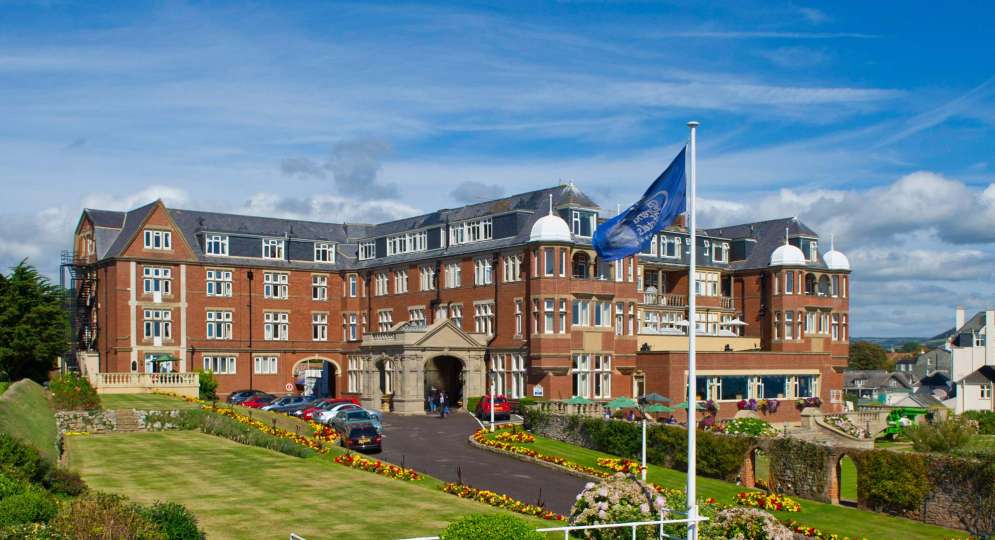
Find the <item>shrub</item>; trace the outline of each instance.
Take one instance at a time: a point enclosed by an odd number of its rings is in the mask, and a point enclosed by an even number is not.
[[[618,473],[597,484],[588,482],[571,509],[570,525],[590,525],[653,520],[666,510],[666,499],[651,486],[622,473]],[[587,531],[586,537],[598,540],[621,540],[630,538],[649,539],[658,536],[655,527],[638,527],[634,537],[630,529],[593,529]]]
[[[207,537],[199,528],[196,517],[183,505],[172,502],[157,502],[141,511],[143,515],[160,529],[167,540],[201,540]]]
[[[40,488],[32,486],[20,493],[11,495],[0,500],[0,527],[29,523],[40,523],[47,522],[55,516],[58,510],[58,506],[53,497]]]
[[[142,515],[140,507],[127,501],[124,497],[100,492],[91,492],[76,499],[61,509],[50,524],[54,532],[79,540],[127,539],[132,540],[162,540],[166,538],[156,525]]]
[[[0,500],[12,495],[18,494],[24,492],[26,488],[26,484],[23,482],[4,473],[0,472]]]
[[[471,514],[449,524],[440,534],[440,540],[541,540],[545,537],[536,531],[524,520],[511,515],[482,514]]]
[[[33,448],[24,444],[7,434],[0,432],[0,470],[14,478],[24,481],[39,484],[43,483],[50,473],[51,465]]]
[[[71,540],[70,537],[59,534],[46,524],[34,523],[29,523],[0,528],[0,538],[7,540]]]
[[[962,416],[970,420],[977,422],[980,434],[987,435],[995,435],[995,411],[966,411]]]
[[[977,428],[972,421],[962,416],[927,424],[909,426],[903,430],[904,435],[910,439],[915,450],[922,452],[949,452],[965,445],[977,434]]]
[[[794,538],[794,534],[769,513],[758,509],[750,508],[731,508],[719,512],[711,519],[702,525],[701,537],[706,538],[740,539],[759,540],[790,540]]]
[[[199,398],[203,400],[212,401],[217,399],[216,391],[218,386],[218,382],[211,371],[197,369],[199,384]]]
[[[77,472],[59,468],[55,468],[50,473],[47,479],[47,484],[49,488],[53,493],[64,494],[70,496],[78,496],[87,490],[86,484]]]
[[[739,435],[747,435],[756,437],[763,436],[775,436],[778,432],[770,423],[760,419],[752,418],[737,418],[729,421],[724,425],[724,432],[728,434]]]
[[[875,450],[861,453],[857,459],[858,471],[858,497],[863,504],[875,510],[896,511],[911,510],[920,507],[930,487],[924,456],[915,453]]]
[[[99,396],[88,380],[75,373],[71,372],[54,377],[49,384],[53,399],[53,404],[57,410],[92,410],[101,408]]]

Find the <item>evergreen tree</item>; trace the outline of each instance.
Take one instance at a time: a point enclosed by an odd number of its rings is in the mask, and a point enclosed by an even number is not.
[[[63,298],[61,288],[51,283],[33,267],[22,261],[6,275],[0,274],[0,364],[1,376],[5,376],[10,380],[29,378],[41,383],[48,379],[48,372],[55,367],[56,358],[64,352],[67,336],[67,315],[62,305]]]
[[[865,341],[851,342],[848,366],[849,369],[862,370],[872,370],[885,369],[888,363],[887,354],[884,348],[877,344]]]

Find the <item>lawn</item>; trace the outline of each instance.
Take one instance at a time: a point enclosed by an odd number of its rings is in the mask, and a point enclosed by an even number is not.
[[[966,533],[893,516],[807,500],[797,499],[803,508],[801,513],[774,513],[783,519],[794,519],[807,526],[816,527],[824,531],[851,537],[866,538],[872,540],[898,538],[905,540],[938,539],[964,537]],[[586,466],[597,467],[596,458],[614,456],[536,435],[536,441],[528,446],[543,454],[559,456]],[[697,488],[700,497],[713,497],[721,502],[731,503],[738,492],[742,491],[741,486],[711,478],[698,477]],[[683,488],[686,484],[686,473],[658,466],[650,465],[648,475],[650,481],[672,488]]]
[[[263,449],[243,445],[196,432],[154,432],[68,437],[70,467],[80,472],[91,488],[123,494],[143,504],[159,499],[183,503],[195,513],[210,538],[287,538],[292,531],[310,540],[325,538],[347,539],[402,538],[437,534],[448,522],[470,513],[502,511],[440,492],[436,479],[413,483],[394,480],[335,464],[328,458],[299,459]],[[530,520],[535,527],[556,526],[552,522]]]
[[[0,397],[0,431],[5,432],[38,450],[44,457],[53,463],[59,461],[56,447],[57,427],[51,406],[43,388],[35,382],[26,379],[12,384]]]
[[[174,396],[162,394],[147,393],[145,394],[101,394],[101,402],[104,409],[172,410],[177,409],[193,409],[199,407],[199,405]],[[289,431],[304,434],[310,433],[310,427],[308,423],[297,418],[282,413],[278,413],[238,406],[234,406],[237,411],[267,423],[272,423],[275,419],[277,427]],[[218,401],[217,407],[234,407],[224,402]]]

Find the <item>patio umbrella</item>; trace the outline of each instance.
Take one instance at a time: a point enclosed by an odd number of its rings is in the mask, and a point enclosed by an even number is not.
[[[749,323],[747,323],[743,321],[738,318],[736,318],[721,323],[721,325],[728,326],[745,326]]]
[[[687,401],[685,401],[674,405],[674,408],[679,409],[687,409],[688,407]],[[696,410],[701,411],[705,410],[705,406],[701,403],[696,403]]]
[[[655,403],[669,403],[673,400],[667,397],[654,392],[640,397],[640,401],[644,402]]]
[[[618,397],[606,404],[606,408],[613,409],[635,408],[639,405],[635,400],[625,397]]]
[[[651,413],[670,413],[675,412],[676,409],[662,405],[658,404],[653,404],[646,408],[644,412]]]
[[[177,360],[176,357],[171,354],[166,353],[166,354],[153,355],[152,357],[145,360],[150,363],[162,363],[171,362]]]
[[[574,396],[564,402],[568,404],[581,405],[593,404],[592,400],[578,396]]]

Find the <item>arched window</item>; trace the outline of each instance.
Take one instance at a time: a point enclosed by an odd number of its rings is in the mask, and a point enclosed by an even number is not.
[[[588,255],[583,252],[578,252],[573,256],[572,260],[573,278],[588,279],[589,277],[589,267],[590,263]]]
[[[804,291],[806,295],[812,295],[816,294],[816,279],[814,275],[808,272],[805,276],[804,284],[805,283]]]
[[[819,278],[818,287],[818,292],[819,296],[829,296],[831,293],[831,286],[829,276],[823,275]]]

